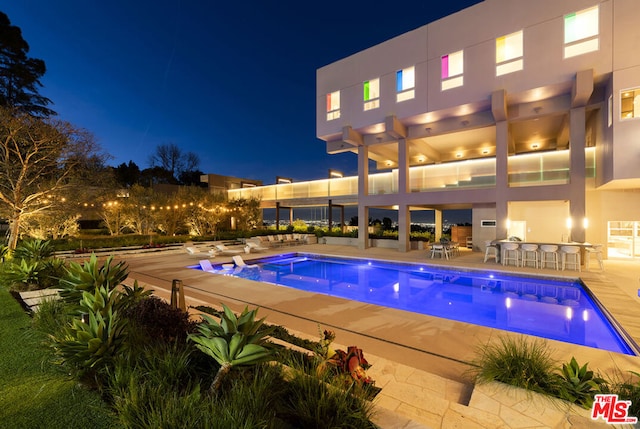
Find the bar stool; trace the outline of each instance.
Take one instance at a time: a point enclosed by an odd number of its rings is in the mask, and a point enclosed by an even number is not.
[[[485,240],[485,252],[484,263],[486,263],[489,258],[494,258],[495,262],[499,264],[500,257],[499,259],[498,249],[497,245],[493,244],[491,240]]]
[[[595,244],[591,247],[586,247],[585,249],[587,253],[586,257],[585,266],[588,271],[589,269],[589,264],[591,256],[595,254],[601,270],[604,270],[603,259],[603,249],[602,251],[603,245],[601,244]]]
[[[558,245],[550,245],[546,244],[544,245],[540,245],[540,268],[545,268],[548,263],[554,264],[554,267],[557,271],[559,266],[558,255]]]
[[[507,242],[509,243],[503,243],[501,247],[502,247],[502,265],[508,265],[509,261],[513,261],[516,267],[519,266],[519,254],[520,256],[519,247],[519,243]]]
[[[573,266],[577,271],[581,271],[580,246],[562,246],[560,249],[562,263],[561,263],[563,271],[567,265]]]
[[[526,267],[528,262],[533,262],[535,267],[538,268],[538,244],[524,243],[520,245],[521,253],[521,266]]]

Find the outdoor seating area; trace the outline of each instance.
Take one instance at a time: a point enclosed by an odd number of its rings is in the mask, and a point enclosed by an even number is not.
[[[589,271],[589,261],[592,255],[595,256],[601,270],[604,270],[602,245],[586,243],[542,243],[505,240],[486,240],[485,245],[485,252],[484,263],[493,258],[496,263],[500,263],[504,266],[512,265],[516,267],[532,267],[538,269],[553,268],[557,270],[573,270],[581,273],[583,266]]]
[[[274,234],[263,236],[258,236],[252,238],[253,242],[258,239],[258,244],[263,247],[277,247],[297,245],[308,244],[308,234],[292,233],[286,234]]]
[[[448,260],[454,256],[459,256],[460,252],[459,247],[459,243],[454,241],[442,240],[438,243],[434,243],[430,245],[430,256],[432,260],[436,255],[442,259]]]

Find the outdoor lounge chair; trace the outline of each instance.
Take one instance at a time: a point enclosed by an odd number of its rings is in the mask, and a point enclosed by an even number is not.
[[[237,255],[232,258],[237,267],[248,268],[259,268],[259,265],[255,264],[246,264],[242,257],[243,256]]]
[[[247,245],[248,251],[246,251],[246,253],[250,253],[252,251],[257,252],[261,252],[269,250],[269,248],[261,246],[255,242],[247,241]]]
[[[208,259],[204,259],[206,260],[200,260],[199,263],[202,270],[202,271],[209,272],[213,272],[215,271],[211,263]]]
[[[227,247],[223,244],[216,244],[215,247],[218,252],[223,255],[237,255],[244,252],[242,251],[244,250],[231,249]]]
[[[191,256],[204,257],[212,258],[215,257],[215,253],[212,249],[206,252],[199,251],[197,248],[190,246],[186,246],[188,247],[184,247],[185,251]]]

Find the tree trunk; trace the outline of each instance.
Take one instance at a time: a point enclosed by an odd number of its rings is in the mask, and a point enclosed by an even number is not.
[[[223,363],[219,369],[209,389],[212,394],[218,391],[220,388],[222,381],[225,376],[232,369],[232,365],[228,363]]]
[[[9,224],[10,224],[9,229],[10,233],[8,243],[8,247],[12,250],[16,248],[19,235],[20,221],[20,213],[14,213],[13,217],[10,219]]]

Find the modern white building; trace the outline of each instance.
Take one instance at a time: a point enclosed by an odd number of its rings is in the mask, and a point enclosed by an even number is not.
[[[317,137],[326,142],[327,153],[354,152],[358,162],[357,195],[360,248],[367,247],[366,224],[371,207],[398,209],[400,251],[409,249],[409,227],[413,210],[436,210],[436,223],[441,222],[441,211],[452,208],[472,208],[474,244],[482,249],[483,240],[513,236],[535,241],[586,241],[606,244],[609,257],[640,257],[640,24],[640,2],[636,0],[487,0],[328,65],[317,70]],[[374,160],[377,174],[369,169]]]

